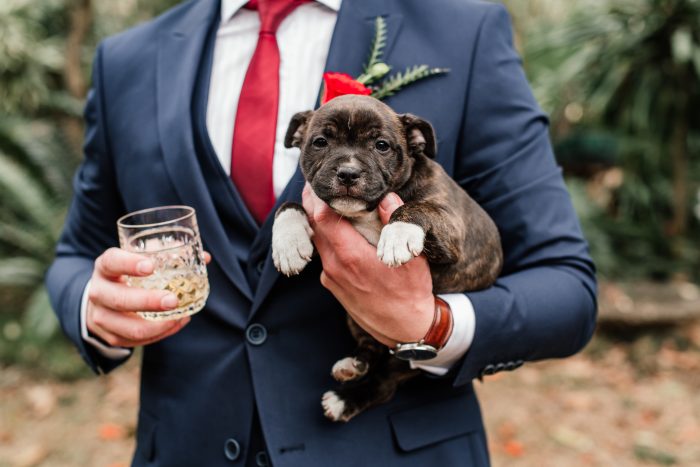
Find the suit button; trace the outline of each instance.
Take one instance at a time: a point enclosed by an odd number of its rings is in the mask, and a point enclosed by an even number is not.
[[[241,451],[240,444],[234,438],[230,438],[225,441],[224,452],[226,458],[231,461],[235,461],[239,458]]]
[[[246,331],[246,338],[249,343],[256,346],[262,345],[266,341],[267,337],[267,331],[265,327],[260,324],[255,323],[249,326]]]
[[[263,451],[259,451],[256,455],[255,458],[256,466],[259,467],[268,467],[269,463],[267,453]]]
[[[520,367],[524,364],[524,361],[522,360],[516,360],[518,361],[514,362],[514,366],[513,369],[516,369]]]
[[[509,362],[507,362],[504,367],[504,370],[509,371],[515,370],[516,366],[515,362],[511,361]]]
[[[259,274],[262,274],[265,266],[265,262],[263,261],[257,262],[256,269]]]
[[[482,371],[482,374],[485,375],[491,375],[495,373],[496,372],[496,368],[494,365],[490,364],[488,365],[486,365]]]
[[[504,370],[505,368],[505,364],[501,363],[497,363],[495,367],[495,372],[500,372]]]

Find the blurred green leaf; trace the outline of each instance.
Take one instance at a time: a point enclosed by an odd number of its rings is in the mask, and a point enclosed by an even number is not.
[[[49,339],[58,329],[59,325],[58,321],[51,308],[47,291],[44,287],[38,287],[29,300],[24,317],[24,326],[40,339]]]
[[[0,285],[7,286],[32,286],[37,284],[43,279],[44,273],[46,267],[44,263],[35,259],[27,257],[12,257],[8,258],[0,258]]]
[[[675,30],[671,37],[672,51],[672,55],[676,63],[683,64],[691,60],[693,55],[693,44],[692,31],[687,27],[683,27]]]

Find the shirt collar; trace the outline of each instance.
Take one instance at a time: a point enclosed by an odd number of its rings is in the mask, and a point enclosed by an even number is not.
[[[248,3],[248,0],[222,0],[221,5],[221,19],[222,23],[229,21],[244,5]],[[316,0],[317,3],[321,4],[334,11],[338,12],[340,8],[342,0]]]

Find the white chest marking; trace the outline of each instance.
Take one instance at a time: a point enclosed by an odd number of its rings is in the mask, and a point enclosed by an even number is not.
[[[383,227],[377,209],[373,210],[373,211],[348,219],[355,228],[368,242],[374,246],[377,245],[380,237],[380,233]]]

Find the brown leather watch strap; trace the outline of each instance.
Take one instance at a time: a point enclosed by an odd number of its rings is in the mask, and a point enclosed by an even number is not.
[[[435,314],[433,322],[422,342],[423,343],[431,346],[438,350],[442,349],[444,347],[452,333],[454,323],[451,308],[444,300],[436,296],[435,299]]]

